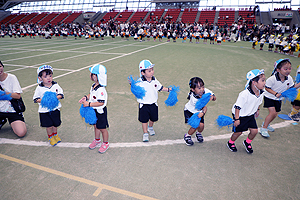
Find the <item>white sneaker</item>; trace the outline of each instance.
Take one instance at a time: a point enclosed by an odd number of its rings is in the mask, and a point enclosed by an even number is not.
[[[267,131],[274,132],[275,131],[273,127],[270,126],[270,123],[267,128],[269,130]],[[262,126],[263,128],[264,123],[263,121]]]
[[[155,135],[155,131],[154,131],[153,127],[148,127],[148,131],[150,135],[151,136]]]
[[[143,136],[143,142],[149,142],[149,134],[148,133],[144,133]]]
[[[267,138],[270,137],[269,132],[268,134],[268,129],[264,128],[260,128],[260,133],[263,137]]]

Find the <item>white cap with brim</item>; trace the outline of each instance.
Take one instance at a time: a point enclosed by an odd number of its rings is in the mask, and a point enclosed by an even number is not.
[[[155,64],[153,64],[148,60],[143,60],[139,63],[139,67],[140,77],[142,76],[141,73],[142,70],[153,68]]]
[[[104,86],[104,88],[107,84],[107,71],[105,67],[106,66],[104,66],[100,64],[95,64],[95,65],[89,68],[89,71],[94,74],[96,74],[100,85]]]
[[[256,69],[249,71],[246,76],[247,82],[245,86],[245,90],[247,88],[251,80],[258,76],[262,74],[264,74],[264,69],[258,70],[260,69]]]
[[[41,66],[37,69],[37,75],[38,76],[39,76],[39,73],[47,69],[51,70],[53,74],[53,68],[49,65],[43,65]],[[43,81],[40,81],[37,76],[37,78],[37,83],[41,84],[40,83]]]

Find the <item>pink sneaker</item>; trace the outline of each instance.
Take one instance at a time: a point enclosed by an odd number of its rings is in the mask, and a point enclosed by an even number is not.
[[[94,139],[92,143],[89,145],[89,149],[91,149],[91,150],[96,148],[96,147],[100,145],[101,141],[102,140],[97,141]]]
[[[101,146],[98,151],[100,153],[105,153],[109,147],[109,143],[105,144],[106,143],[102,143]]]

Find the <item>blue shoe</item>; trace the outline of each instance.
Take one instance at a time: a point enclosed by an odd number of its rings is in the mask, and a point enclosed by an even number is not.
[[[272,128],[269,124],[267,128],[269,130],[267,131],[274,132],[275,131],[274,128]],[[263,127],[264,123],[264,121],[262,124]]]
[[[259,131],[262,136],[266,138],[270,137],[269,132],[268,134],[268,129],[264,128],[260,128],[260,131]]]

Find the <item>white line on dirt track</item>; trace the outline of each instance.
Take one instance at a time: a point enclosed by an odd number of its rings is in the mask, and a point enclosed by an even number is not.
[[[185,143],[183,139],[175,139],[177,140],[173,140],[153,141],[147,142],[121,143],[110,143],[110,148],[121,148],[126,147],[128,148],[133,147],[143,147],[158,146],[162,146],[178,144],[183,144]],[[45,146],[49,146],[51,145],[47,142],[37,141],[28,141],[20,139],[12,139],[0,138],[0,144],[12,144],[17,145],[36,146],[40,147]],[[56,145],[57,147],[78,148],[88,148],[88,147],[90,143],[74,143],[62,142]],[[230,138],[232,133],[228,133],[228,134],[219,135],[215,135],[206,137],[204,137],[204,141],[206,142],[211,141],[222,139],[228,139]],[[286,121],[279,123],[271,125],[274,129],[281,128],[288,126],[292,123],[294,123],[294,121],[290,120],[291,121]],[[248,134],[248,131],[247,131],[243,133],[244,135]]]

